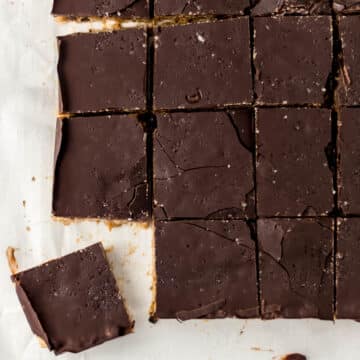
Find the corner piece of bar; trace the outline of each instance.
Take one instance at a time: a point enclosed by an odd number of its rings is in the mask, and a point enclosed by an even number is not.
[[[325,320],[333,320],[333,302],[334,282],[333,257],[334,229],[333,220],[329,218],[309,219],[286,219],[276,218],[272,219],[259,219],[257,225],[259,248],[260,292],[261,296],[262,315],[264,319],[283,318],[317,318]]]
[[[94,17],[115,16],[122,19],[145,18],[149,18],[149,0],[94,0],[54,0],[53,5],[52,14],[55,16],[61,16],[72,19],[73,18]]]
[[[181,321],[198,318],[222,318],[227,317],[254,318],[259,316],[257,293],[255,243],[251,237],[249,226],[243,221],[239,220],[223,221],[190,220],[169,222],[160,221],[156,222],[155,246],[157,279],[156,292],[156,318],[175,318]]]
[[[150,203],[148,191],[146,150],[146,136],[142,125],[136,115],[111,115],[107,116],[78,117],[58,119],[57,140],[55,155],[55,176],[53,194],[53,214],[58,217],[77,218],[99,218],[113,220],[130,220],[147,221],[150,211]]]
[[[101,243],[97,243],[91,246],[25,271],[15,274],[11,278],[15,284],[18,297],[33,333],[43,340],[49,349],[58,354],[65,352],[72,352],[76,353],[131,332],[134,324],[127,313],[124,303],[111,270]]]

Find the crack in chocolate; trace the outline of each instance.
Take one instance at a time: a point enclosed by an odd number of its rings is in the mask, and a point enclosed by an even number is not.
[[[115,16],[124,12],[125,12],[138,3],[142,2],[144,0],[133,0],[131,3],[116,11],[107,14],[111,17],[114,16]],[[98,15],[100,16],[103,14],[101,13]]]
[[[177,320],[181,322],[184,321],[196,318],[199,318],[204,317],[213,313],[214,313],[222,308],[226,303],[226,299],[220,299],[195,309],[189,310],[185,310],[176,312],[176,316]]]
[[[251,141],[251,145],[247,144],[242,137],[238,127],[235,122],[235,121],[230,112],[225,112],[225,113],[230,121],[231,125],[234,129],[239,143],[248,151],[252,154],[254,146],[253,141]]]

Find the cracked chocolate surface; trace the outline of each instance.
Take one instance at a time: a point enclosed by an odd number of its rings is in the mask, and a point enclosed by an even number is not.
[[[180,0],[154,0],[155,16],[184,15],[208,15],[212,14],[219,15],[236,15],[243,14],[250,4],[249,0]]]
[[[360,137],[360,109],[356,108],[342,108],[340,111],[340,120],[341,126],[339,126],[338,137],[339,160],[338,167],[338,199],[339,207],[345,215],[353,214],[354,215],[360,215],[360,195],[359,191],[360,187],[360,147],[358,142]]]
[[[258,0],[251,10],[251,14],[254,16],[277,15],[277,14],[296,15],[331,15],[331,6],[329,0]]]
[[[173,26],[161,28],[157,31],[155,44],[154,81],[154,105],[156,109],[163,109],[215,107],[233,104],[250,104],[252,100],[252,82],[251,78],[249,21],[247,17],[209,23],[192,24],[180,26]]]
[[[141,17],[149,17],[149,0],[73,0],[54,0],[52,14],[58,16],[58,15],[72,17],[109,16],[117,16],[126,18]]]
[[[253,156],[254,141],[253,124],[251,110],[239,110],[226,112],[205,112],[162,114],[157,115],[158,126],[154,136],[154,182],[155,214],[156,218],[209,218],[218,219],[254,217],[254,207]]]
[[[360,54],[360,16],[341,16],[339,19],[339,29],[342,47],[342,63],[341,76],[339,81],[338,96],[341,105],[360,105],[360,70],[358,65],[358,61]]]
[[[360,269],[360,218],[350,218],[338,220],[338,235],[336,263],[337,268],[336,272],[337,278],[337,288],[336,292],[337,296],[336,301],[336,318],[341,319],[353,319],[360,320],[360,305],[359,301],[360,295],[359,277]]]
[[[260,271],[261,303],[263,317],[267,319],[280,317],[287,318],[308,318],[333,319],[333,220],[328,219],[260,219],[257,224],[260,253]]]
[[[255,91],[257,95],[257,103],[270,105],[289,104],[300,105],[313,104],[320,105],[324,103],[327,90],[327,84],[332,68],[332,32],[330,16],[312,16],[308,17],[298,16],[289,16],[287,17],[263,17],[254,19],[254,50],[255,54],[254,63],[256,71],[255,78]]]
[[[76,113],[107,110],[128,110],[145,109],[146,49],[146,36],[143,29],[129,29],[111,33],[77,34],[59,38],[59,57],[58,70],[60,86],[60,111],[67,113]]]
[[[345,15],[347,14],[358,13],[360,12],[360,2],[357,0],[334,0],[333,3],[333,8],[336,13],[341,13]]]
[[[134,323],[130,320],[108,263],[101,242],[86,248],[12,276],[12,280],[15,284],[18,297],[33,332],[47,344],[48,348],[58,354],[65,352],[79,352],[130,332]]]
[[[182,320],[201,317],[214,318],[232,317],[236,316],[249,318],[258,316],[256,274],[255,243],[251,238],[249,229],[245,222],[237,220],[227,221],[213,221],[189,220],[187,221],[165,222],[156,222],[156,240],[155,245],[156,253],[157,287],[157,304],[156,315],[160,318],[178,318]]]
[[[271,109],[257,109],[257,166],[256,171],[258,216],[316,216],[328,214],[334,208],[333,191],[333,174],[329,167],[327,156],[327,150],[332,139],[331,130],[331,115],[329,110],[324,109],[271,108]]]
[[[119,115],[108,116],[68,118],[58,121],[58,151],[56,162],[53,203],[53,215],[63,217],[122,219],[131,219],[142,220],[147,219],[149,209],[148,192],[146,172],[146,154],[144,134],[143,128],[135,116]]]

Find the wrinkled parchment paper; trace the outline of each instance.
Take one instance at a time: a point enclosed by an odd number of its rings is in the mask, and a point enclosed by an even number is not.
[[[31,332],[15,294],[5,256],[7,246],[15,247],[20,270],[36,265],[46,260],[60,256],[98,241],[103,241],[105,247],[110,249],[108,254],[121,290],[125,297],[130,311],[136,322],[135,333],[109,342],[79,354],[63,354],[61,359],[112,360],[147,360],[222,359],[261,360],[280,359],[282,355],[291,352],[302,352],[312,360],[356,359],[360,357],[360,324],[351,321],[325,322],[314,320],[280,320],[263,322],[259,320],[237,320],[191,321],[181,324],[174,320],[161,320],[155,325],[148,322],[148,311],[151,303],[152,239],[152,227],[147,228],[134,224],[121,226],[110,231],[104,223],[80,222],[65,225],[51,218],[51,193],[53,177],[53,153],[57,106],[57,85],[56,70],[57,52],[55,36],[75,31],[86,31],[86,24],[70,25],[56,24],[50,14],[52,0],[0,0],[0,218],[0,359],[13,360],[32,360],[51,359],[56,357],[41,346]]]

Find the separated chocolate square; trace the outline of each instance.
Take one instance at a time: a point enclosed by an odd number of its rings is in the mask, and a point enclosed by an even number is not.
[[[360,138],[360,108],[342,108],[339,113],[338,142],[339,159],[338,164],[338,204],[343,213],[347,215],[351,214],[358,215],[360,214]]]
[[[130,320],[115,280],[108,263],[102,244],[98,243],[86,248],[12,276],[12,280],[15,284],[18,297],[33,333],[39,337],[47,346],[51,350],[58,354],[65,352],[72,352],[76,353],[131,332],[134,322]]]
[[[159,28],[156,33],[155,46],[154,85],[154,105],[156,109],[164,109],[214,107],[234,104],[239,105],[252,103],[252,84],[250,58],[250,46],[249,21],[247,17],[207,23],[192,24]]]
[[[55,176],[53,200],[53,214],[60,217],[97,218],[135,220],[143,220],[147,219],[149,208],[146,161],[146,145],[144,131],[136,116],[124,115],[111,116],[66,118],[58,121],[56,148]]]
[[[254,62],[256,70],[255,90],[258,104],[276,105],[283,104],[304,105],[308,104],[321,105],[326,101],[327,84],[332,68],[332,29],[330,16],[290,16],[286,17],[263,17],[254,19],[254,29],[255,33],[254,46]]]
[[[156,316],[160,318],[176,318],[180,320],[185,320],[204,317],[208,318],[231,317],[249,318],[258,316],[258,306],[256,276],[256,267],[255,244],[251,237],[249,228],[244,221],[212,221],[190,220],[188,221],[164,222],[157,222],[155,226],[156,230],[155,242],[156,256],[157,285],[156,298]]]
[[[278,318],[318,318],[326,320],[333,320],[333,244],[334,240],[333,229],[333,220],[329,218],[315,219],[281,219],[259,219],[257,225],[259,246],[260,280],[260,286],[262,314],[265,319]]]
[[[104,0],[54,0],[52,14],[56,16],[63,16],[71,18],[82,17],[93,17],[114,16],[124,18],[149,17],[149,0]]]
[[[256,171],[257,189],[257,203],[258,215],[267,217],[278,216],[316,216],[328,214],[334,207],[333,190],[333,178],[331,158],[332,153],[331,114],[329,110],[325,109],[281,108],[257,109],[257,167]]]
[[[253,123],[251,109],[231,111],[158,114],[157,119],[158,126],[154,136],[154,181],[155,215],[157,219],[176,218],[207,218],[218,219],[255,217],[254,192],[254,170],[253,161],[254,135]]]
[[[244,14],[244,12],[250,5],[250,0],[177,0],[154,0],[154,4],[155,16],[185,15],[238,15]]]
[[[358,60],[360,56],[360,16],[341,16],[339,19],[339,29],[342,48],[342,61],[341,74],[338,91],[340,103],[346,105],[360,105],[360,70]]]
[[[331,5],[329,0],[257,0],[251,10],[251,14],[254,16],[277,15],[277,14],[292,15],[331,15]]]
[[[346,219],[338,219],[337,240],[336,273],[337,277],[336,292],[336,318],[341,319],[349,319],[360,320],[360,286],[359,282],[360,266],[360,218],[350,218]]]
[[[146,36],[143,29],[129,29],[110,33],[98,33],[76,34],[59,38],[59,57],[58,70],[61,94],[60,105],[60,112],[70,113],[93,112],[107,110],[138,110],[145,109],[146,97],[145,89],[146,69]]]

